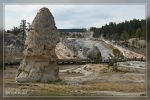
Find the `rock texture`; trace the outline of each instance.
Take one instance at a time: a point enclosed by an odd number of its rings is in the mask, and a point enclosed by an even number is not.
[[[90,50],[88,50],[87,54],[87,58],[91,59],[92,60],[98,61],[98,62],[102,61],[101,53],[98,48],[97,46],[93,46]]]
[[[20,62],[23,56],[23,52],[22,54],[24,46],[24,45],[20,38],[19,38],[11,33],[4,33],[4,63],[7,64],[15,64]]]
[[[41,8],[37,14],[35,18],[32,23],[32,29],[29,33],[26,39],[25,43],[24,58],[20,66],[19,65],[18,73],[16,77],[16,81],[19,82],[29,81],[30,82],[47,82],[56,80],[59,78],[58,75],[59,69],[56,64],[56,61],[57,57],[55,53],[55,48],[57,44],[59,41],[58,31],[56,26],[55,25],[54,18],[48,8]]]
[[[108,60],[110,56],[110,54],[113,55],[112,48],[113,50],[112,46],[107,44],[102,41],[100,41],[93,39],[87,38],[83,38],[77,39],[79,38],[74,39],[72,38],[68,38],[66,39],[62,39],[61,42],[76,55],[76,57],[80,59],[84,59],[88,58],[87,55],[87,51],[88,51],[94,46],[95,46],[99,49],[96,51],[100,51],[101,52],[101,56],[102,60]]]
[[[59,59],[77,59],[76,55],[71,49],[66,46],[61,42],[59,42],[56,47],[55,51],[58,58]]]

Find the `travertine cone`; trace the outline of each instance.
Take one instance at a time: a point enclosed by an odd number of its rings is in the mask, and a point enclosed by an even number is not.
[[[32,23],[32,29],[29,33],[26,39],[25,45],[24,56],[25,56],[20,66],[19,65],[18,73],[16,79],[16,81],[20,82],[27,81],[35,81],[46,82],[56,80],[58,79],[58,75],[59,69],[56,65],[56,61],[57,57],[55,53],[55,48],[57,44],[59,41],[58,31],[56,26],[55,25],[54,17],[53,16],[49,10],[48,8],[41,8],[37,14],[35,18]]]

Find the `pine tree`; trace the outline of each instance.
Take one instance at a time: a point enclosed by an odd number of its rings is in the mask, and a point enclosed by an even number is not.
[[[21,20],[20,27],[21,34],[22,36],[22,40],[24,41],[26,37],[26,31],[27,29],[26,26],[27,28],[26,24],[26,20]]]
[[[142,35],[142,31],[141,28],[138,28],[136,31],[135,37],[140,39]]]

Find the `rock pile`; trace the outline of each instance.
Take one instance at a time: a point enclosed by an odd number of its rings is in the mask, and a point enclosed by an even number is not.
[[[21,64],[20,64],[16,78],[16,81],[19,82],[23,82],[27,81],[32,82],[47,82],[56,80],[59,78],[58,75],[59,69],[56,64],[56,61],[57,57],[55,53],[55,48],[57,44],[59,41],[58,31],[56,26],[55,25],[54,17],[53,16],[49,10],[48,8],[41,8],[34,19],[32,23],[32,31],[31,29],[26,39],[25,43],[24,58]]]

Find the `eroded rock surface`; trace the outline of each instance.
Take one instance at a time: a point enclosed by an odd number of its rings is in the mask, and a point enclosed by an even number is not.
[[[102,61],[101,53],[98,48],[97,46],[93,46],[90,50],[87,51],[87,58],[91,59],[92,60],[98,61],[98,62]]]
[[[49,10],[48,8],[41,8],[34,19],[32,23],[32,29],[29,33],[26,39],[25,43],[24,58],[20,66],[19,65],[18,73],[16,79],[16,81],[21,82],[27,81],[31,82],[31,81],[35,82],[36,81],[43,82],[47,82],[51,81],[56,80],[58,79],[58,75],[59,69],[56,64],[56,61],[57,57],[55,53],[55,48],[57,44],[59,41],[58,31],[56,26],[55,25],[54,17],[53,16]]]
[[[7,64],[15,64],[20,62],[23,56],[23,52],[22,54],[24,46],[24,45],[20,38],[16,36],[11,33],[4,33],[4,63]]]

